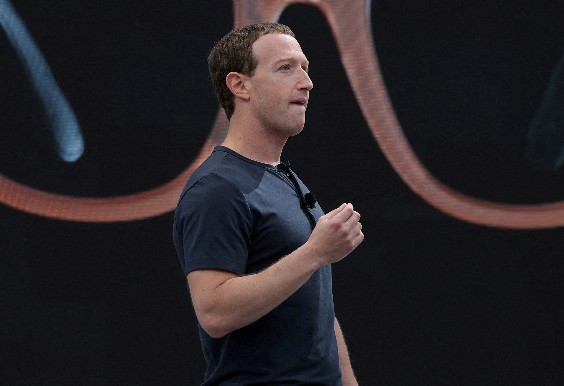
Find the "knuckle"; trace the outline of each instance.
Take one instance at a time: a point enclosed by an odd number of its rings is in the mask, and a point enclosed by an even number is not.
[[[349,232],[345,227],[341,227],[338,229],[338,233],[339,237],[344,238],[346,238],[348,236]]]

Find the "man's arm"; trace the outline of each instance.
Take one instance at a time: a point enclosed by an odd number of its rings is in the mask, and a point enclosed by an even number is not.
[[[352,368],[348,351],[341,328],[336,318],[335,319],[335,333],[337,341],[340,368],[342,373],[343,386],[358,386],[358,382],[357,382]]]
[[[232,272],[210,269],[197,270],[189,273],[187,277],[193,304],[199,322],[209,335],[217,339],[230,332],[243,327],[257,320],[271,311],[301,287],[317,269],[325,265],[339,261],[357,247],[364,238],[359,221],[360,217],[351,204],[345,204],[320,218],[308,241],[302,246],[263,271],[252,275],[240,276]]]

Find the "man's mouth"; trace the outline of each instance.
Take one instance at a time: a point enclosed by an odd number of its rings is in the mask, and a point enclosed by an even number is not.
[[[307,99],[303,98],[299,99],[298,99],[291,102],[291,104],[293,104],[301,106],[307,107]]]

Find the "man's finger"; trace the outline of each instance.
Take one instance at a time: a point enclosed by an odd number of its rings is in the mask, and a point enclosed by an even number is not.
[[[335,221],[337,221],[341,223],[344,223],[349,220],[354,213],[356,213],[353,208],[352,204],[344,204],[345,206],[333,217]]]
[[[355,226],[359,221],[361,217],[360,213],[357,212],[353,210],[353,211],[350,216],[346,219],[345,223],[349,224],[351,228]]]
[[[342,205],[328,213],[324,215],[325,219],[326,220],[330,220],[334,217],[344,209],[346,205],[344,202]]]

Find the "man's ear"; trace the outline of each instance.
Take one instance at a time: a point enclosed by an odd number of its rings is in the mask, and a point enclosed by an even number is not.
[[[230,72],[226,77],[226,82],[227,86],[234,95],[241,98],[245,100],[249,100],[250,96],[247,88],[246,83],[249,77],[245,75],[235,72]]]

